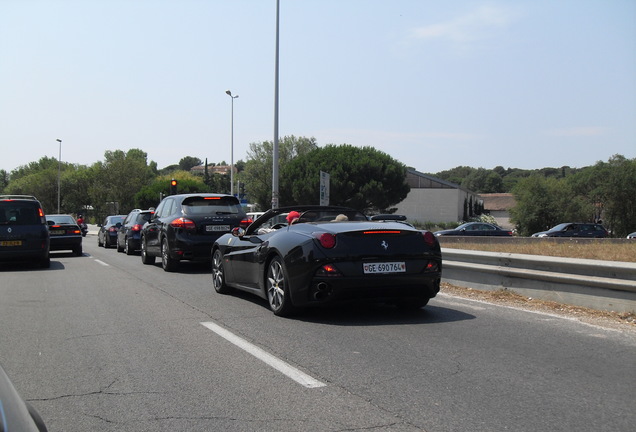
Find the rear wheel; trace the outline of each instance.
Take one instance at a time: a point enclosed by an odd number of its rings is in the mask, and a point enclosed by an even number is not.
[[[78,256],[82,256],[83,252],[82,247],[81,245],[77,246],[73,249],[73,251],[74,255]]]
[[[276,316],[289,316],[293,311],[293,306],[291,302],[284,266],[282,260],[279,256],[275,256],[271,261],[268,267],[266,282],[267,297],[270,308]]]
[[[98,235],[97,239],[98,247],[102,247],[103,245],[103,241],[102,243],[101,238],[99,234]]]
[[[134,249],[131,247],[130,240],[127,238],[126,237],[124,244],[124,253],[127,255],[131,255],[134,253]]]
[[[42,257],[39,262],[39,266],[42,268],[50,268],[50,257],[48,253],[47,252],[46,256]]]
[[[143,264],[151,265],[155,263],[155,257],[153,256],[148,255],[146,242],[144,237],[141,240],[141,259]]]
[[[223,255],[219,248],[214,253],[212,257],[212,276],[213,286],[216,292],[222,294],[227,294],[232,290],[226,285],[223,262]]]
[[[167,239],[162,240],[161,250],[162,266],[165,272],[170,272],[174,271],[178,268],[179,261],[171,257],[168,243]]]
[[[119,238],[118,236],[116,243],[116,248],[117,252],[123,252],[124,250],[124,246],[120,245]]]

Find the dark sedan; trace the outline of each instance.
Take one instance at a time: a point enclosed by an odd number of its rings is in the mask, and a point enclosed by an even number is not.
[[[434,232],[435,236],[512,236],[512,231],[504,229],[498,226],[492,224],[481,222],[469,222],[461,225],[454,229],[438,231]]]
[[[364,299],[390,302],[406,308],[421,308],[439,292],[442,264],[440,245],[432,233],[419,230],[407,223],[394,220],[369,220],[364,214],[349,208],[325,206],[296,206],[268,211],[245,230],[238,228],[214,242],[212,260],[213,286],[218,293],[227,293],[234,289],[250,292],[267,300],[274,314],[282,316],[292,313],[297,307],[314,306]],[[280,222],[280,214],[300,214],[290,225]]]
[[[142,210],[136,209],[127,215],[122,225],[117,232],[117,251],[126,253],[127,255],[131,255],[140,249],[141,232],[144,224],[150,220],[154,214],[154,210]]]
[[[172,195],[163,199],[156,209],[155,213],[149,222],[144,225],[141,236],[141,256],[143,264],[154,264],[156,257],[161,257],[162,266],[165,271],[175,271],[178,267],[181,260],[202,261],[209,261],[212,245],[217,238],[237,227],[245,227],[251,223],[237,198],[231,195],[202,193],[203,194],[190,194]]]
[[[127,215],[111,215],[106,217],[103,223],[99,225],[99,229],[97,237],[98,246],[108,248],[116,244],[117,240],[117,233],[119,229],[123,223]]]
[[[591,223],[564,223],[557,225],[549,230],[532,234],[532,237],[567,237],[590,238],[604,238],[608,236],[608,232],[601,224]]]
[[[73,216],[69,215],[53,214],[55,215],[46,215],[46,218],[50,234],[50,251],[68,250],[72,250],[76,256],[81,256],[83,252],[82,249],[82,232],[80,227],[77,223]]]

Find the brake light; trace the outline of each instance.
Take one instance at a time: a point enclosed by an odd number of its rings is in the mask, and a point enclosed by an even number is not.
[[[316,232],[318,233],[313,233],[313,235],[320,243],[323,248],[330,249],[334,247],[335,247],[336,241],[336,237],[334,234],[328,233],[324,233]]]
[[[142,227],[142,225],[140,224],[136,224],[130,229],[133,231],[141,231]]]
[[[40,217],[44,217],[44,213],[42,209],[43,208],[38,208],[38,216]]]
[[[72,233],[75,234],[81,234],[81,231],[79,230],[73,230]]]
[[[181,217],[172,221],[170,224],[173,228],[182,228],[188,230],[196,230],[196,225],[192,220],[182,217]]]
[[[204,200],[219,200],[222,198],[220,197],[204,197]]]
[[[402,232],[398,230],[374,230],[372,231],[365,231],[362,233],[366,235],[369,234],[399,234]]]
[[[425,231],[422,233],[425,243],[430,246],[435,246],[436,242],[437,242],[435,236],[429,231]]]
[[[242,220],[239,225],[243,228],[247,228],[253,221],[251,218],[247,218]]]
[[[117,228],[113,226],[109,228],[109,232],[116,232],[117,230]]]

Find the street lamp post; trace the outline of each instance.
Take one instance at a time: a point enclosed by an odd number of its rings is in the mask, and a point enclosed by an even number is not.
[[[231,173],[230,186],[231,184],[230,190],[230,194],[234,196],[234,174],[233,141],[233,109],[234,99],[238,98],[239,95],[233,96],[230,90],[227,90],[226,93],[231,99],[231,156]]]
[[[58,190],[57,197],[57,213],[60,214],[60,189],[61,167],[61,150],[62,140],[60,139],[55,140],[59,143],[58,165],[58,173],[57,186]]]

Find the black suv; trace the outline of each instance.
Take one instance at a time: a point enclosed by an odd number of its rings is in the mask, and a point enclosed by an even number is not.
[[[219,194],[183,194],[169,196],[163,199],[155,211],[154,215],[150,221],[143,226],[141,237],[141,259],[144,264],[154,264],[156,257],[161,257],[164,271],[175,271],[181,260],[205,261],[210,259],[212,245],[217,238],[237,227],[246,227],[250,222],[237,198],[231,195]]]
[[[50,234],[42,207],[39,201],[31,198],[19,199],[8,199],[0,198],[0,261],[19,260],[36,260],[41,267],[46,268],[50,266],[49,252],[50,248]]]
[[[117,251],[126,253],[127,255],[131,255],[140,248],[141,231],[144,224],[150,220],[154,214],[154,210],[145,210],[135,209],[129,213],[117,233]]]

